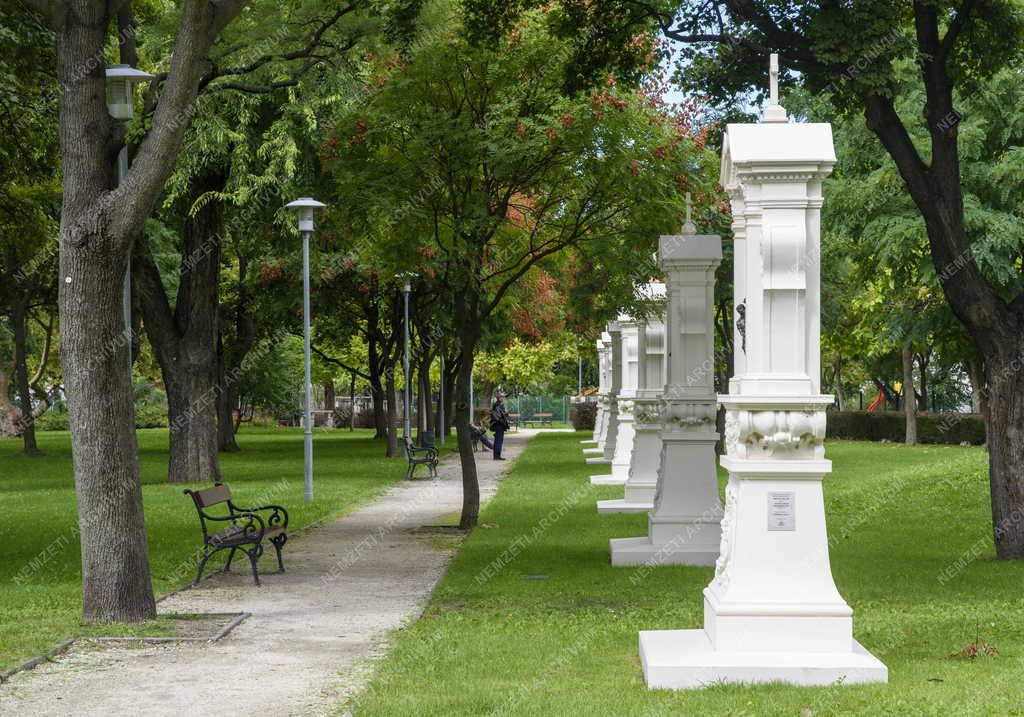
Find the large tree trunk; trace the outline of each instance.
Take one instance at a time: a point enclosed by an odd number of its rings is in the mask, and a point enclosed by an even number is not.
[[[170,448],[167,479],[172,483],[213,483],[220,479],[218,453],[220,434],[217,423],[220,386],[218,350],[218,318],[222,204],[210,201],[185,220],[182,258],[177,297],[172,311],[159,274],[146,242],[140,241],[136,257],[136,283],[144,318],[145,327],[161,370],[167,392]],[[195,187],[194,197],[223,187],[225,175],[217,174],[202,178]]]
[[[910,344],[905,344],[901,351],[903,375],[903,398],[905,418],[905,444],[912,445],[917,444],[917,420],[916,397],[914,385],[913,354]]]
[[[115,4],[81,0],[58,3],[31,3],[45,14],[57,36],[57,76],[60,87],[60,133],[64,192],[61,212],[59,278],[60,350],[70,419],[82,561],[84,618],[88,621],[139,621],[156,616],[149,571],[146,534],[135,437],[129,339],[123,330],[122,289],[134,238],[139,233],[175,163],[214,37],[241,10],[245,0],[182,3],[181,28],[176,38],[168,76],[161,88],[160,99],[128,174],[115,190],[114,165],[123,130],[117,129],[107,110],[103,56]]]
[[[29,456],[38,456],[42,454],[38,448],[35,434],[33,409],[27,363],[27,297],[21,293],[11,303],[11,321],[14,337],[14,371],[15,385],[22,422],[23,452]]]
[[[987,444],[989,456],[989,474],[993,520],[993,531],[997,556],[1002,559],[1024,559],[1024,513],[1020,507],[1024,500],[1024,475],[1020,472],[1024,466],[1024,372],[1021,368],[1021,357],[1024,353],[1024,337],[1018,335],[1016,343],[1002,355],[986,358],[987,400],[988,418],[987,423]]]

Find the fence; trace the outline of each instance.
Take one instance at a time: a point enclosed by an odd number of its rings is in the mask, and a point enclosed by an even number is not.
[[[569,421],[570,409],[574,397],[556,395],[552,396],[520,395],[510,396],[506,399],[507,410],[520,425],[527,424],[564,423]],[[486,398],[481,397],[476,400],[475,412],[489,410],[490,406]]]

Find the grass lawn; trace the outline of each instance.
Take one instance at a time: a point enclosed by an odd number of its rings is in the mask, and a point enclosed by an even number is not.
[[[642,575],[632,568],[610,568],[607,539],[646,534],[646,515],[598,516],[596,499],[621,496],[621,488],[591,487],[586,480],[595,468],[584,463],[577,434],[544,434],[534,439],[481,517],[481,525],[463,545],[423,617],[396,637],[394,648],[356,705],[356,715],[795,715],[1022,715],[1024,704],[1024,564],[995,561],[992,550],[985,455],[980,448],[829,442],[827,451],[835,471],[825,482],[833,570],[840,592],[853,607],[855,636],[890,667],[890,684],[817,688],[722,686],[688,692],[648,691],[643,685],[636,634],[642,629],[696,628],[702,625],[701,591],[714,574],[711,568],[661,566]],[[949,657],[979,636],[998,648],[998,655],[973,661]],[[498,570],[489,580],[482,573],[490,564]]]
[[[0,671],[71,636],[92,632],[115,634],[117,626],[88,628],[81,625],[81,569],[69,433],[45,432],[37,434],[44,458],[28,458],[21,454],[21,440],[0,440],[0,545],[4,554],[0,564]],[[303,499],[302,429],[245,429],[237,436],[242,452],[221,456],[222,473],[242,505],[280,503],[289,510],[291,527],[297,529],[323,517],[346,512],[367,502],[404,475],[405,460],[383,458],[384,444],[371,438],[369,431],[317,431],[314,449],[314,502],[307,505]],[[183,586],[193,579],[197,565],[196,552],[201,545],[201,534],[193,502],[181,493],[185,486],[167,484],[167,429],[138,430],[140,460],[153,582],[158,595]],[[273,550],[268,550],[260,567],[265,570],[277,569]],[[210,562],[213,569],[220,569],[225,558],[219,557]],[[236,560],[237,569],[247,569],[247,563]]]

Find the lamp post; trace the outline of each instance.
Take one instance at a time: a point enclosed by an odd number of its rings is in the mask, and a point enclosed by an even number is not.
[[[115,64],[105,69],[106,83],[106,101],[109,114],[116,120],[125,121],[132,119],[134,112],[134,88],[137,83],[153,78],[153,75],[124,64]],[[124,335],[128,344],[128,375],[130,386],[132,377],[132,358],[131,343],[132,335],[131,312],[131,262],[129,257],[123,282],[122,306],[124,326]],[[127,146],[123,146],[118,155],[116,177],[118,186],[122,183],[128,171],[128,155]]]
[[[311,400],[311,360],[309,240],[314,228],[314,211],[327,205],[308,197],[303,197],[286,205],[287,208],[297,210],[298,218],[298,229],[302,237],[303,245],[303,312],[304,334],[304,362],[305,366],[304,391],[305,420],[304,425],[304,495],[307,503],[313,501],[312,464],[312,430],[313,424]]]
[[[404,376],[403,409],[403,439],[407,441],[410,439],[411,425],[411,415],[410,408],[411,396],[410,375],[409,308],[411,288],[411,274],[407,273],[402,275],[404,279],[403,291],[404,297],[404,322],[403,326],[404,342],[403,372]]]

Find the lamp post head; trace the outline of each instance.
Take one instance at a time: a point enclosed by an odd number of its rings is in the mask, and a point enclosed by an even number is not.
[[[298,216],[298,228],[300,232],[312,232],[314,229],[314,214],[315,210],[325,208],[325,204],[309,197],[302,197],[286,205],[286,208],[297,210]]]
[[[131,119],[134,113],[133,91],[135,84],[153,78],[153,75],[124,64],[115,64],[105,69],[107,102],[108,111],[113,118],[120,120],[126,120]]]

